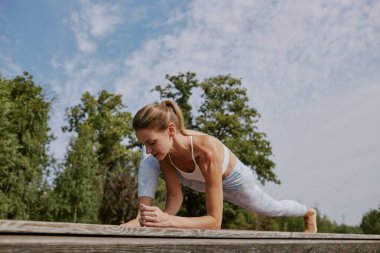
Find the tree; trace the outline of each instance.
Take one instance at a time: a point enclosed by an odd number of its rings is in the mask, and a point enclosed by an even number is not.
[[[218,76],[207,79],[200,83],[196,78],[194,73],[188,72],[185,74],[179,74],[176,76],[165,76],[171,82],[164,87],[157,85],[154,90],[160,93],[160,98],[170,98],[177,102],[183,111],[187,128],[202,131],[218,138],[228,146],[244,163],[252,168],[258,176],[261,182],[272,181],[276,183],[280,182],[273,171],[275,165],[271,159],[272,153],[270,144],[265,134],[258,131],[256,125],[259,115],[255,109],[248,106],[249,101],[244,88],[241,87],[241,81],[229,76]],[[206,211],[204,198],[204,194],[189,190],[185,187],[183,207],[178,214],[190,216],[196,216],[203,215]],[[224,217],[222,226],[226,228],[236,226],[232,218],[238,215],[241,217],[248,217],[243,213],[239,214],[233,206],[226,203],[224,210]],[[192,94],[192,89],[199,86],[203,91],[201,104],[198,115],[192,115],[192,107],[189,102]],[[250,219],[245,219],[244,223]]]
[[[204,100],[199,110],[200,114],[196,118],[197,125],[200,130],[214,136],[220,140],[232,150],[243,163],[251,168],[257,175],[259,180],[263,183],[269,181],[280,183],[273,170],[275,166],[274,162],[271,160],[272,154],[270,143],[266,138],[265,133],[259,132],[256,125],[260,116],[255,108],[251,108],[248,104],[249,100],[246,94],[246,90],[241,87],[241,80],[228,76],[221,75],[204,80],[201,85],[203,92],[202,97]]]
[[[165,75],[165,78],[171,82],[167,84],[163,89],[160,85],[156,85],[152,91],[156,91],[160,93],[160,98],[169,98],[175,101],[180,107],[183,113],[185,124],[188,128],[193,129],[197,129],[193,124],[192,107],[189,101],[192,94],[192,89],[199,86],[195,73],[187,72],[186,74],[180,73],[176,76]]]
[[[323,233],[362,233],[362,232],[359,226],[349,226],[345,224],[338,224],[334,221],[330,220],[327,216],[328,215],[322,214],[316,207],[317,213],[317,220],[318,232]]]
[[[96,143],[93,131],[86,123],[78,127],[78,137],[72,137],[69,146],[65,161],[64,166],[61,165],[61,172],[56,180],[55,195],[59,207],[55,210],[57,220],[67,222],[98,223],[98,212],[101,202],[101,196],[98,189],[101,179],[98,174],[98,163],[95,151]]]
[[[12,190],[12,186],[16,184],[17,180],[17,176],[14,171],[21,156],[18,152],[19,146],[16,133],[11,131],[11,124],[8,119],[11,112],[12,104],[10,97],[10,82],[6,80],[0,79],[0,218],[11,218],[15,212],[14,209],[14,199]]]
[[[360,225],[361,228],[365,234],[380,234],[380,204],[377,210],[375,209],[369,211],[363,216],[362,221]]]
[[[119,164],[114,170],[109,172],[105,182],[105,190],[103,194],[103,200],[100,213],[101,222],[109,224],[120,224],[128,221],[136,217],[138,208],[137,189],[137,178],[135,173],[137,166],[141,159],[141,153],[128,151],[128,153],[119,160]]]
[[[135,176],[138,163],[139,152],[132,150],[137,144],[133,134],[131,113],[122,111],[125,107],[121,100],[121,95],[115,95],[103,90],[99,93],[97,98],[86,92],[82,95],[81,104],[75,106],[66,112],[68,124],[62,128],[66,132],[73,132],[77,134],[72,141],[72,148],[68,154],[64,170],[57,182],[67,173],[68,181],[75,181],[74,190],[70,198],[66,197],[65,203],[69,203],[70,208],[65,208],[75,213],[77,206],[86,206],[97,203],[91,210],[97,209],[96,214],[91,214],[93,222],[96,215],[99,222],[117,224],[129,219],[136,214],[136,197],[136,183]],[[81,195],[77,188],[83,180],[87,183],[95,186],[95,188],[86,187],[87,192],[93,192],[94,200],[89,194]],[[70,171],[82,170],[83,175],[77,178]],[[125,189],[124,193],[120,194],[121,189]],[[121,142],[126,141],[127,146]],[[87,218],[88,214],[82,216]],[[127,203],[128,199],[132,203]]]
[[[40,87],[35,84],[31,75],[26,72],[21,76],[17,76],[12,79],[4,79],[0,77],[0,217],[10,219],[38,219],[42,203],[39,199],[43,191],[43,175],[49,166],[51,161],[50,157],[47,152],[49,143],[54,137],[49,133],[50,129],[48,125],[49,113],[54,98],[49,99]]]

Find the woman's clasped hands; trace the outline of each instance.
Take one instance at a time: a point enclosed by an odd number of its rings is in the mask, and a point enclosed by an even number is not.
[[[142,204],[140,204],[140,222],[141,226],[146,227],[171,227],[170,217],[169,214],[165,213],[159,208],[155,206],[150,206]]]

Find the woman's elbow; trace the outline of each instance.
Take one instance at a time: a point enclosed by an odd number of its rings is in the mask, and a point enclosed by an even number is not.
[[[183,202],[183,195],[181,194],[180,193],[177,197],[178,201],[180,204],[181,206]]]
[[[176,200],[178,202],[182,203],[183,199],[183,195],[181,191],[175,192],[177,191],[168,191],[167,194],[167,198],[172,198]]]
[[[212,221],[210,225],[210,228],[208,229],[221,229],[222,221],[222,219],[221,218],[217,218],[210,216],[212,217]]]
[[[221,228],[221,224],[214,224],[216,225],[211,228],[211,229],[216,230],[222,229]]]
[[[173,200],[174,201],[180,206],[182,205],[183,201],[183,196],[182,194],[178,194],[176,195],[172,195],[171,197]]]

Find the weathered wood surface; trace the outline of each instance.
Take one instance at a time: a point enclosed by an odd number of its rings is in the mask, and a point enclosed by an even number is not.
[[[0,220],[0,234],[34,234],[67,235],[84,235],[130,237],[162,237],[195,238],[225,238],[254,239],[258,238],[267,239],[290,239],[294,238],[299,239],[337,239],[366,240],[380,240],[380,235],[345,234],[326,234],[322,233],[312,234],[308,234],[301,232],[265,232],[246,230],[215,230],[193,229],[150,228],[124,228],[119,226],[111,225],[82,224],[78,223],[46,222],[8,220]]]
[[[0,220],[0,252],[367,252],[380,253],[380,235],[338,234],[312,234],[285,232],[264,232],[241,230],[164,229],[144,228],[123,228],[119,226],[49,222],[22,221]]]

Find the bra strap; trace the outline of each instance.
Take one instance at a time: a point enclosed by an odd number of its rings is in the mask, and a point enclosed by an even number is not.
[[[193,144],[192,136],[190,134],[190,142],[192,154],[192,159],[195,164],[196,164],[195,157],[194,158]]]

